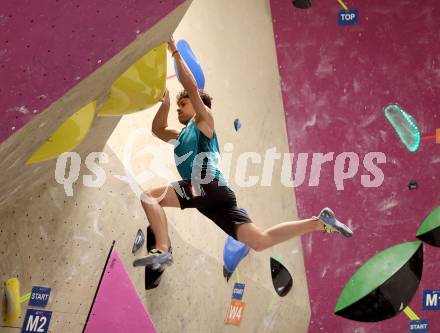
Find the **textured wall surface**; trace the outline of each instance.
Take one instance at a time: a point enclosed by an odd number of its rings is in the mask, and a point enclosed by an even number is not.
[[[140,33],[131,39],[126,40],[125,48],[121,46],[100,63],[95,64],[93,73],[76,81],[69,86],[65,86],[63,78],[56,77],[55,82],[57,86],[63,86],[68,90],[52,96],[47,108],[42,112],[28,121],[26,126],[17,131],[0,145],[0,167],[3,171],[0,184],[0,204],[16,199],[24,193],[23,189],[30,185],[38,185],[47,180],[52,173],[55,164],[53,160],[31,165],[24,164],[27,160],[67,118],[91,101],[96,100],[98,109],[106,98],[112,83],[117,78],[132,64],[151,49],[166,41],[175,29],[191,2],[186,1],[166,15],[167,11],[162,13],[164,17],[145,32]],[[98,151],[103,148],[111,131],[111,127],[101,126],[105,122],[95,120],[98,126],[88,133],[85,139],[76,150],[83,151]],[[7,87],[11,90],[9,95],[3,96],[0,103],[8,103],[15,98],[12,90],[24,83],[23,77],[8,77],[8,81],[2,79],[0,89]],[[71,62],[64,62],[66,57],[61,53],[56,53],[65,66],[73,66],[76,61],[85,61],[84,69],[88,70],[87,59],[75,57]],[[66,47],[76,48],[70,44],[81,45],[82,39],[78,38],[66,43]],[[17,118],[29,116],[29,111],[14,112]],[[34,79],[27,80],[28,91],[35,89]],[[44,88],[54,84],[52,79],[46,78]],[[64,23],[68,26],[76,24],[75,21],[70,21],[66,19]],[[45,66],[58,62],[46,60]],[[34,36],[38,45],[41,34]],[[105,36],[105,28],[101,38],[107,37],[112,38],[110,34]],[[4,114],[10,115],[10,111],[4,110]],[[101,52],[108,51],[104,46]],[[51,38],[50,42],[55,44],[55,40]],[[116,124],[117,118],[111,120]],[[3,125],[8,123],[5,118]],[[34,63],[38,64],[38,57]],[[98,128],[104,131],[99,133]]]
[[[237,195],[239,206],[244,207],[258,226],[266,228],[280,222],[296,218],[294,195],[292,188],[284,187],[280,181],[282,162],[276,159],[270,186],[261,185],[266,151],[274,147],[279,152],[288,153],[287,141],[269,2],[196,0],[191,6],[174,34],[175,40],[184,39],[188,41],[198,58],[205,73],[207,92],[214,97],[212,107],[221,150],[225,155],[227,145],[232,146],[229,150],[232,159],[229,180]],[[171,238],[175,249],[175,263],[167,272],[158,289],[146,293],[150,313],[157,328],[164,332],[236,332],[289,332],[294,328],[295,332],[306,332],[310,313],[301,248],[299,238],[260,253],[252,252],[239,266],[239,279],[246,284],[244,298],[246,305],[240,328],[224,324],[227,306],[237,274],[227,284],[222,276],[223,247],[226,236],[219,228],[195,210],[184,210],[169,208],[167,212],[171,225],[176,231]],[[124,152],[132,151],[132,168],[136,179],[143,188],[165,184],[178,178],[173,161],[172,147],[151,136],[150,129],[155,110],[148,111],[123,117],[107,144],[125,164]],[[294,285],[290,293],[284,298],[277,296],[273,288],[269,268],[269,256],[280,254],[294,279]],[[237,175],[238,158],[242,152],[255,152],[262,158],[260,163],[248,163],[245,177],[256,176],[259,180],[255,186],[241,187]],[[168,124],[178,129],[183,127],[177,121],[175,96],[182,88],[175,78],[167,82],[172,103]],[[233,124],[238,117],[243,125],[239,132],[235,131]],[[173,63],[168,61],[168,75],[174,74]],[[237,38],[237,31],[241,31],[247,38]],[[162,312],[163,307],[171,310],[174,315]],[[247,16],[246,21],[241,18],[245,11]],[[179,245],[179,239],[183,240],[185,244]],[[143,275],[142,270],[135,273]]]
[[[162,1],[160,0],[144,1],[139,0],[119,2],[109,1],[72,1],[44,0],[37,3],[33,1],[23,1],[19,3],[9,0],[2,3],[2,11],[0,15],[0,75],[1,79],[0,90],[0,143],[62,96],[80,81],[89,75],[154,25],[185,0]]]
[[[90,98],[104,98],[106,90],[114,79],[140,56],[172,33],[189,5],[186,1],[117,54],[86,78],[82,77],[72,89],[0,146],[0,168],[5,170],[2,176],[0,243],[8,246],[0,250],[0,281],[16,275],[22,283],[22,293],[28,292],[32,285],[45,285],[53,288],[48,308],[54,312],[51,324],[51,332],[81,332],[111,241],[116,239],[116,247],[135,287],[159,332],[290,332],[306,332],[310,313],[301,242],[297,239],[261,253],[253,252],[242,262],[236,275],[227,284],[222,274],[224,233],[195,210],[167,209],[175,262],[165,273],[158,289],[144,291],[144,269],[132,268],[131,246],[138,228],[146,229],[147,221],[138,199],[125,181],[128,162],[124,155],[129,143],[133,144],[129,156],[135,181],[145,189],[170,181],[155,171],[169,169],[172,180],[177,178],[176,167],[165,162],[173,157],[171,147],[161,143],[149,133],[155,108],[121,118],[96,118],[90,133],[76,150],[84,159],[90,151],[104,151],[109,157],[108,163],[101,164],[108,179],[99,189],[83,186],[82,176],[93,174],[83,164],[80,176],[71,197],[66,196],[63,187],[54,180],[55,161],[49,161],[32,166],[23,166],[26,158],[59,124]],[[221,149],[227,143],[233,144],[230,179],[241,206],[245,207],[258,225],[264,228],[296,217],[294,192],[280,184],[281,161],[275,161],[271,186],[260,184],[264,163],[248,163],[247,176],[260,176],[259,182],[253,187],[240,187],[237,181],[236,165],[239,153],[253,151],[263,156],[273,146],[280,152],[288,152],[285,125],[269,2],[197,0],[193,2],[174,35],[176,39],[184,38],[189,42],[199,58],[205,73],[207,90],[214,96],[213,107]],[[273,289],[268,258],[272,255],[280,255],[295,280],[290,294],[281,299]],[[227,326],[224,322],[234,283],[238,278],[246,284],[244,299],[246,305],[241,327]],[[176,79],[168,81],[172,99],[180,88]],[[169,123],[178,127],[174,104]],[[243,125],[239,132],[234,131],[233,122],[238,117]],[[147,130],[130,141],[135,129]],[[153,172],[153,177],[141,178],[144,172]],[[135,257],[147,254],[144,246]],[[169,61],[169,76],[174,73]],[[4,328],[6,332],[19,330]]]
[[[423,135],[433,135],[440,124],[438,106],[440,89],[439,22],[440,6],[437,1],[426,1],[422,4],[410,1],[346,1],[348,7],[360,10],[360,24],[353,26],[339,26],[337,13],[341,8],[337,1],[315,1],[309,10],[301,10],[293,7],[290,1],[272,0],[271,5],[290,151],[294,153],[325,153],[356,152],[361,160],[359,170],[353,178],[345,181],[343,190],[336,190],[333,173],[334,160],[323,165],[319,185],[309,187],[311,155],[304,184],[295,188],[299,216],[315,214],[325,205],[332,206],[341,219],[347,221],[356,235],[348,241],[337,236],[319,236],[314,234],[303,238],[305,258],[312,312],[310,332],[402,332],[408,330],[408,318],[402,314],[388,321],[369,324],[350,321],[331,314],[342,288],[357,268],[379,251],[401,242],[414,240],[417,229],[427,214],[440,203],[438,188],[439,181],[440,146],[433,141],[424,141],[418,153],[409,153],[400,142],[383,114],[384,107],[392,103],[397,103],[416,119]],[[424,270],[421,285],[410,306],[421,317],[429,319],[432,331],[440,331],[440,323],[435,313],[422,311],[421,290],[438,288],[438,266],[440,262],[440,252],[437,248],[425,246]],[[379,165],[386,177],[379,188],[366,188],[361,185],[361,175],[370,173],[361,165],[365,154],[374,151],[386,153],[386,164]],[[407,185],[412,178],[420,184],[417,190],[409,191]]]

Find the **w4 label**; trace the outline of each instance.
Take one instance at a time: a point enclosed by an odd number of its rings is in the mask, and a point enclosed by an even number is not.
[[[240,325],[240,323],[242,319],[245,303],[237,300],[232,300],[229,307],[225,321],[225,323],[230,324],[236,325]]]
[[[28,309],[24,320],[21,333],[47,333],[48,331],[52,313],[51,311],[38,310],[32,309]]]

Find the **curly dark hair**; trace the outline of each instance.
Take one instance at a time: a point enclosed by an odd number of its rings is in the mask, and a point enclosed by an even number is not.
[[[209,108],[211,108],[211,102],[213,99],[209,94],[204,91],[200,89],[198,91],[201,98],[204,104]],[[177,103],[179,103],[181,99],[185,98],[189,98],[189,95],[187,91],[186,90],[182,90],[176,97]]]

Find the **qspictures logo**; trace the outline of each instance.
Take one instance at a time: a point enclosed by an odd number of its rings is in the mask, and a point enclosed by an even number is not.
[[[231,142],[224,145],[221,154],[203,152],[196,154],[192,151],[178,157],[170,151],[170,144],[177,148],[179,142],[175,140],[165,143],[157,139],[157,143],[147,145],[137,152],[134,148],[136,140],[142,136],[153,136],[148,129],[137,129],[131,132],[122,150],[122,160],[125,174],[112,176],[128,184],[135,195],[143,200],[161,200],[166,193],[157,198],[146,198],[143,193],[151,180],[156,179],[161,179],[169,183],[177,180],[175,171],[177,166],[188,162],[192,165],[201,165],[206,158],[214,165],[218,165],[225,180],[229,183],[233,180],[237,187],[271,186],[279,179],[282,185],[288,187],[310,186],[315,187],[319,186],[324,164],[332,164],[334,185],[336,190],[344,190],[346,181],[359,177],[362,186],[368,188],[378,187],[383,183],[385,176],[379,165],[386,163],[386,155],[381,152],[369,152],[362,156],[354,152],[343,152],[337,154],[333,152],[300,153],[296,154],[278,152],[275,146],[262,153],[256,152],[248,152],[234,153],[234,146]],[[64,187],[67,196],[73,196],[73,184],[79,180],[80,170],[82,161],[80,155],[74,152],[66,152],[57,159],[55,174],[56,181]],[[107,173],[103,166],[109,162],[109,156],[103,152],[91,152],[84,160],[85,167],[92,173],[82,176],[83,184],[88,187],[98,188],[104,185],[107,179]],[[211,182],[214,176],[210,174],[202,175],[200,168],[193,167],[190,181],[200,184],[205,184]],[[132,160],[145,156],[148,161],[140,174],[134,174]],[[280,174],[275,174],[275,163],[282,163]],[[252,170],[261,170],[261,174],[252,174],[249,170],[253,164]],[[362,163],[364,171],[359,172]]]

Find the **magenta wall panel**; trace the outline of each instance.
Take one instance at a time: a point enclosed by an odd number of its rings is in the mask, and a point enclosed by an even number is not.
[[[338,11],[342,9],[337,1],[312,1],[312,8],[305,10],[295,8],[290,0],[270,0],[290,151],[294,153],[328,153],[355,152],[360,158],[359,170],[353,178],[345,181],[343,190],[337,190],[334,180],[334,160],[323,165],[318,186],[309,186],[310,156],[305,183],[295,188],[298,211],[301,217],[317,215],[323,206],[331,206],[342,220],[348,221],[355,234],[352,239],[344,239],[340,236],[316,233],[302,237],[312,310],[310,332],[404,332],[408,330],[408,318],[403,314],[386,321],[375,323],[364,323],[347,320],[334,315],[333,311],[339,295],[346,282],[358,268],[377,252],[401,242],[415,240],[415,234],[426,215],[440,203],[439,187],[440,179],[440,146],[433,140],[423,141],[419,152],[411,153],[404,148],[383,114],[384,107],[392,103],[397,103],[417,120],[423,135],[433,135],[440,126],[439,108],[440,91],[440,4],[437,0],[418,1],[345,1],[349,8],[360,10],[360,21],[358,25],[338,26]],[[440,321],[435,313],[422,311],[422,289],[439,289],[440,248],[425,246],[424,270],[421,285],[410,306],[421,317],[430,320],[431,332],[440,332]],[[379,165],[384,174],[384,182],[378,188],[366,188],[361,185],[361,175],[370,175],[361,162],[368,152],[384,152],[387,163]],[[411,179],[418,181],[419,189],[410,191],[407,186]]]
[[[72,1],[61,0],[17,1],[7,0],[2,2],[0,12],[0,143],[2,142],[36,115],[62,96],[70,89],[134,40],[138,34],[145,32],[185,0],[136,0],[116,1],[112,0]]]

